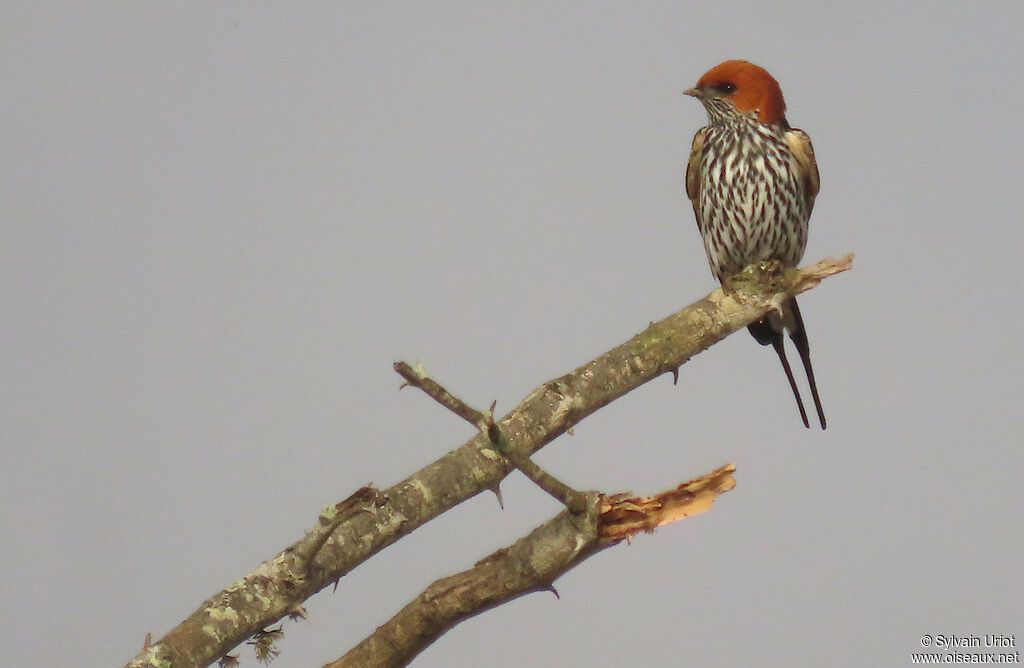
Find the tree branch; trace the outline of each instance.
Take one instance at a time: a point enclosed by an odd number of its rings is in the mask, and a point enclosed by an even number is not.
[[[404,362],[394,362],[393,368],[407,381],[407,385],[418,387],[440,404],[478,428],[488,439],[489,445],[502,454],[508,457],[514,466],[539,487],[564,505],[572,512],[583,512],[586,500],[576,491],[547,472],[525,455],[509,447],[508,439],[493,418],[493,412],[497,402],[492,402],[490,409],[485,412],[477,411],[451,393],[436,381],[428,377],[421,368],[415,368]]]
[[[727,464],[717,470],[653,497],[606,496],[588,492],[585,513],[562,512],[521,539],[483,559],[469,570],[435,581],[391,619],[346,654],[323,668],[380,668],[406,665],[444,633],[465,619],[532,592],[553,590],[554,581],[589,557],[642,531],[652,531],[655,527],[707,511],[718,495],[734,487],[734,466]]]
[[[484,490],[494,489],[510,469],[508,462],[487,445],[487,439],[479,433],[464,444],[384,492],[368,486],[341,516],[328,517],[332,530],[328,539],[316,530],[210,598],[162,639],[148,646],[127,665],[131,668],[171,664],[175,668],[205,668],[244,640],[292,613],[311,595],[334,582],[380,550],[440,514]],[[825,278],[852,267],[851,255],[838,260],[827,260],[803,269],[752,276],[727,292],[719,288],[705,298],[650,326],[624,343],[571,372],[541,385],[498,422],[512,447],[527,457],[598,409],[665,372],[675,373],[689,358],[779,306],[785,298],[809,290]]]

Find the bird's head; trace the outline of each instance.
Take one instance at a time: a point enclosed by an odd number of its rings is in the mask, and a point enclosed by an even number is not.
[[[695,87],[683,92],[688,95],[698,98],[707,109],[711,123],[727,122],[737,115],[753,116],[763,123],[773,125],[785,125],[785,103],[780,86],[771,74],[763,68],[743,60],[729,60],[712,68],[701,77]]]

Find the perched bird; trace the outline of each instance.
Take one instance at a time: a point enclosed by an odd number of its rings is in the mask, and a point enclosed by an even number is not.
[[[700,99],[710,120],[694,137],[686,173],[686,190],[691,201],[712,272],[721,283],[751,263],[776,259],[785,267],[795,267],[805,251],[809,219],[819,187],[819,176],[811,141],[804,131],[790,127],[785,117],[785,103],[779,83],[763,68],[742,60],[729,60],[707,71],[686,94]],[[803,403],[784,350],[784,333],[786,329],[802,359],[822,430],[826,424],[810,360],[808,340],[795,297],[784,302],[781,316],[774,312],[749,326],[749,331],[761,345],[772,344],[781,361],[805,426],[809,425]]]

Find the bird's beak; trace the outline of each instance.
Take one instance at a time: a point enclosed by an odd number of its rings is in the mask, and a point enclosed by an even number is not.
[[[682,92],[686,95],[694,97],[700,99],[704,99],[704,93],[701,89],[697,88],[691,88]]]

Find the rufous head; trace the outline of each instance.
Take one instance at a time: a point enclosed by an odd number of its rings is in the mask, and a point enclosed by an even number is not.
[[[785,124],[785,103],[781,89],[778,83],[767,70],[750,62],[741,60],[728,60],[707,71],[699,80],[696,86],[685,91],[685,94],[696,97],[702,101],[714,122],[716,114],[728,110],[730,106],[727,102],[738,112],[745,115],[754,115],[760,122],[774,125]]]

